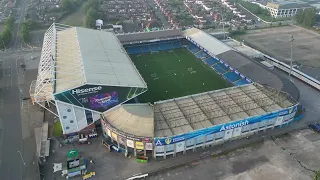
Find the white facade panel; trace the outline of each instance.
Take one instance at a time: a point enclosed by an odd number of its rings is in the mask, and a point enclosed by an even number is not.
[[[281,116],[279,117],[278,117],[275,123],[275,126],[281,125],[283,121],[283,117]]]
[[[231,138],[233,133],[233,129],[229,129],[231,130],[226,130],[225,133],[224,139],[227,140],[225,139],[230,139]]]
[[[59,113],[60,119],[59,117],[61,124],[62,122],[63,132],[64,134],[68,134],[76,132],[78,132],[78,126],[76,120],[75,114],[72,106],[62,103],[56,101],[56,106]]]
[[[242,127],[238,127],[237,129],[236,127],[233,131],[233,137],[236,137],[241,135],[241,131]]]
[[[185,147],[185,141],[180,141],[182,142],[176,143],[176,152],[180,152],[184,151]]]
[[[85,128],[86,126],[87,128],[87,122],[85,114],[85,110],[77,107],[74,107],[76,117],[79,129],[80,130]]]
[[[155,151],[158,153],[163,153],[164,151],[164,146],[156,146]]]

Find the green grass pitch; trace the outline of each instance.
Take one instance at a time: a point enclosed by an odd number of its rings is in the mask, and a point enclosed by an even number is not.
[[[212,69],[184,48],[167,51],[159,51],[159,53],[135,55],[130,56],[132,60],[143,77],[146,82],[149,90],[137,97],[141,103],[150,102],[152,103],[161,100],[165,100],[184,96],[208,91],[230,87],[230,84],[219,75]]]

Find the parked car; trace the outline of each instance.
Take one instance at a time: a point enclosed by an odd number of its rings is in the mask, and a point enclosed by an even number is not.
[[[314,131],[319,133],[320,131],[320,125],[315,123],[311,124],[310,123],[309,128],[312,129]]]

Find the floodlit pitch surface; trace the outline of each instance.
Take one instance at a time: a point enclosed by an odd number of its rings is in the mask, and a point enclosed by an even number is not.
[[[186,49],[182,48],[169,51],[161,51],[157,53],[147,53],[139,55],[131,55],[131,58],[142,76],[146,82],[148,87],[148,91],[138,97],[140,102],[153,102],[161,100],[165,100],[184,96],[208,91],[225,88],[231,85],[212,69],[205,64]]]
[[[290,55],[291,47],[290,49],[291,33],[294,37],[293,52],[293,60],[298,62],[305,66],[312,67],[320,67],[320,60],[319,56],[320,48],[320,35],[315,32],[303,29],[299,27],[293,26],[285,26],[283,27],[271,28],[248,31],[248,33],[240,37],[246,44],[281,61],[288,63],[290,62]]]

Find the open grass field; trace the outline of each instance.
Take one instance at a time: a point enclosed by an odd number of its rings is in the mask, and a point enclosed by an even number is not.
[[[186,49],[182,48],[169,51],[160,51],[160,53],[136,55],[131,55],[131,58],[134,63],[146,82],[148,87],[148,91],[138,97],[140,102],[152,102],[180,97],[193,94],[229,87],[230,84],[206,65],[202,62]]]
[[[68,25],[73,26],[85,27],[85,4],[87,3],[83,3],[79,9],[78,9],[74,12],[64,18],[60,21],[60,23]]]

